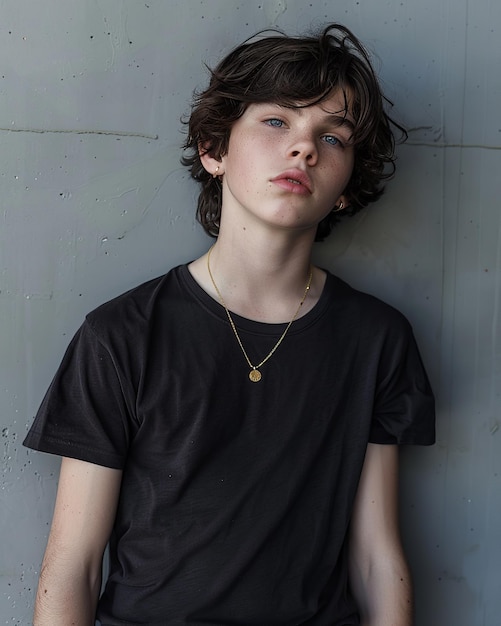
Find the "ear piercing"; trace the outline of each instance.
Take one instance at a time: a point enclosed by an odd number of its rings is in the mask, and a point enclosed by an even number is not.
[[[213,174],[213,178],[217,178],[218,176],[219,166],[217,166]]]

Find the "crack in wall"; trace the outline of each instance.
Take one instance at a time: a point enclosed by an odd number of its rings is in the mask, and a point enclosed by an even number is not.
[[[159,136],[155,134],[155,135],[125,131],[97,130],[75,129],[48,129],[26,128],[8,128],[0,127],[0,132],[19,133],[51,134],[66,134],[89,135],[99,135],[121,137],[141,138],[151,140],[158,140]]]
[[[412,141],[408,141],[401,145],[420,146],[438,148],[450,148],[473,149],[498,150],[501,150],[501,145],[479,144],[451,143],[430,142]]]
[[[501,145],[481,143],[470,143],[441,141],[443,134],[441,127],[427,126],[415,126],[407,129],[408,135],[421,131],[425,131],[424,135],[434,134],[435,138],[436,139],[428,141],[417,139],[410,139],[402,143],[402,145],[421,146],[439,148],[481,149],[490,150],[501,150]]]

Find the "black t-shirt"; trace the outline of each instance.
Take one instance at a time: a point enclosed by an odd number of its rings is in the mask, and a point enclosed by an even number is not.
[[[28,447],[124,470],[121,493],[110,545],[110,574],[96,614],[104,625],[135,624],[163,625],[348,626],[360,623],[347,581],[346,535],[367,443],[431,444],[434,440],[433,397],[409,324],[399,312],[371,296],[360,293],[329,273],[317,306],[293,323],[283,343],[261,369],[263,379],[257,384],[248,379],[249,369],[222,307],[200,288],[184,265],[105,304],[89,315],[72,341],[24,444]],[[232,315],[251,362],[259,362],[271,349],[286,326],[256,322]]]

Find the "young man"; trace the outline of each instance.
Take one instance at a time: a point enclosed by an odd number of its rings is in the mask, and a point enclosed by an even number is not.
[[[107,303],[89,315],[73,340],[25,443],[34,448],[63,456],[57,500],[36,601],[34,625],[90,626],[97,617],[102,624],[293,626],[409,626],[412,622],[411,581],[399,538],[397,513],[398,443],[433,443],[433,397],[408,323],[398,312],[310,263],[313,241],[329,234],[337,211],[356,211],[381,195],[381,180],[392,173],[394,141],[380,91],[364,49],[347,29],[333,24],[317,37],[293,38],[277,35],[238,46],[214,71],[208,89],[197,96],[190,118],[185,163],[202,186],[198,209],[200,222],[218,240],[206,255]],[[110,572],[100,599],[101,563],[106,543],[110,545]]]

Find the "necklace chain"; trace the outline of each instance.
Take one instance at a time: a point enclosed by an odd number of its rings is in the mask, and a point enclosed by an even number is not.
[[[310,267],[309,275],[303,296],[292,318],[281,335],[277,342],[267,356],[256,365],[252,364],[243,345],[233,320],[222,295],[214,279],[210,266],[210,259],[215,243],[209,250],[207,257],[207,268],[212,284],[225,311],[231,327],[243,354],[250,368],[249,377],[252,382],[259,382],[263,376],[259,370],[272,356],[278,348],[284,339],[292,324],[296,319],[310,289],[312,278],[312,268]]]

